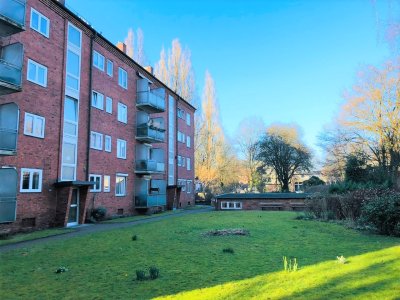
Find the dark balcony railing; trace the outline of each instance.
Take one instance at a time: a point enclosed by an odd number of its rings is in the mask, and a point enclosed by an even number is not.
[[[142,124],[137,127],[137,131],[136,138],[137,139],[144,142],[151,143],[155,143],[164,142],[165,138],[165,130],[162,128],[157,127],[147,124]]]
[[[0,81],[14,86],[18,89],[22,88],[21,87],[21,76],[22,68],[8,63],[4,60],[0,58]]]
[[[138,173],[161,173],[165,172],[165,164],[162,162],[158,162],[154,160],[139,160],[137,161],[136,162],[136,167],[135,171]]]
[[[137,195],[135,198],[135,206],[138,208],[144,208],[158,206],[165,206],[166,204],[166,195],[164,194],[155,194],[153,195]]]
[[[6,36],[14,34],[24,30],[25,28],[25,20],[26,0],[0,0],[0,36]]]
[[[22,76],[23,54],[23,45],[20,43],[14,43],[0,48],[0,95],[2,95],[16,92],[21,91],[22,87]]]
[[[165,99],[150,90],[149,91],[145,91],[137,92],[137,107],[149,113],[153,113],[164,112],[165,110]]]

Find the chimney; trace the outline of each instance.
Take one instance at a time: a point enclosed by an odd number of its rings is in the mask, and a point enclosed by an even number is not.
[[[144,69],[148,72],[153,75],[153,67],[151,66],[145,66]]]
[[[117,48],[122,51],[122,52],[126,54],[126,44],[122,43],[123,42],[118,42],[117,44]]]

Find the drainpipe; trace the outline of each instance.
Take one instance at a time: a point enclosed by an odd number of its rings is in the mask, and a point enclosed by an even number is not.
[[[174,134],[176,154],[174,163],[174,167],[176,171],[175,173],[176,175],[175,181],[176,189],[176,209],[180,208],[179,207],[178,198],[178,174],[179,168],[177,164],[178,150],[178,146],[179,144],[177,139],[178,125],[178,117],[177,113],[178,109],[179,96],[178,94],[176,100],[175,105],[175,109],[174,113],[175,117],[175,130]],[[180,194],[179,197],[180,199]]]

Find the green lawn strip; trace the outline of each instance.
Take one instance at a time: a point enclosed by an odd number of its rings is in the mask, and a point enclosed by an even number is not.
[[[176,210],[174,211],[170,210],[165,212],[149,215],[138,215],[130,217],[125,217],[117,218],[109,220],[104,221],[101,223],[124,223],[146,219],[173,214],[180,213],[184,210]]]
[[[0,240],[0,246],[10,244],[37,239],[51,236],[63,234],[75,231],[74,229],[66,228],[59,228],[55,229],[49,229],[37,231],[29,233],[23,233],[14,235],[4,240]]]
[[[377,298],[393,294],[393,280],[397,276],[393,269],[399,268],[399,260],[392,260],[393,256],[399,256],[398,250],[386,249],[400,244],[399,238],[362,234],[335,224],[310,221],[294,220],[295,214],[283,212],[207,212],[152,222],[131,227],[61,240],[1,254],[0,299],[20,298],[39,299],[61,298],[66,299],[146,299],[170,295],[190,295],[188,299],[203,298],[201,289],[205,289],[204,295],[217,300],[219,292],[226,298],[266,298],[273,286],[272,299],[287,296],[317,298],[320,286],[326,298],[332,299],[337,285],[347,289],[339,292],[347,297],[353,287],[355,298],[370,294]],[[203,236],[209,229],[244,228],[250,231],[250,236]],[[147,270],[152,265],[160,269],[160,276],[157,280],[135,281],[135,270]],[[287,274],[283,272],[282,256],[296,257],[300,266],[300,271]],[[348,264],[340,265],[335,262],[337,256],[343,255],[350,260]],[[58,267],[66,267],[68,272],[58,274],[54,273]],[[234,254],[221,252],[225,248],[233,248]],[[223,291],[207,291],[220,285]],[[222,294],[228,287],[232,290],[231,294]],[[342,275],[351,282],[339,279]],[[132,235],[137,235],[137,240],[132,241]],[[340,273],[341,268],[346,268],[346,272]],[[288,292],[284,291],[292,284]],[[74,288],[65,289],[66,285]]]

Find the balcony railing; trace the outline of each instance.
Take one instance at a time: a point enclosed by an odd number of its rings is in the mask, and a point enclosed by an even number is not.
[[[164,112],[165,110],[165,99],[150,90],[149,91],[145,91],[137,92],[137,107],[149,113],[155,113]]]
[[[157,206],[165,206],[166,204],[166,195],[164,194],[155,194],[153,195],[137,195],[135,198],[135,206],[138,208],[145,208]]]
[[[158,162],[154,160],[138,160],[137,162],[136,160],[136,165],[135,172],[138,173],[144,174],[157,173],[164,173],[165,171],[165,164],[162,162]]]
[[[0,95],[8,94],[14,92],[21,91],[22,83],[22,72],[23,50],[23,45],[20,43],[14,43],[0,48]]]
[[[136,139],[147,143],[157,143],[164,142],[165,140],[165,129],[151,125],[147,124],[142,124],[137,127]]]
[[[25,30],[25,20],[26,0],[0,0],[0,36],[5,37],[3,36],[8,36]]]

